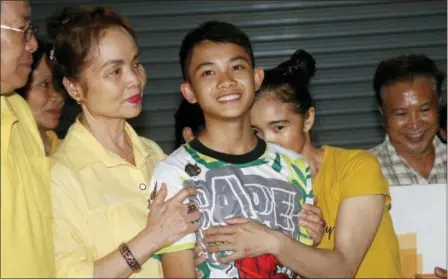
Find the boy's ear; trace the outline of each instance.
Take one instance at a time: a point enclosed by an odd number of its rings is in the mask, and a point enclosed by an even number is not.
[[[192,90],[191,86],[189,82],[185,81],[180,85],[180,89],[182,93],[182,94],[187,101],[192,104],[197,103],[197,100],[193,90]]]
[[[264,77],[264,69],[260,67],[255,67],[254,70],[255,89],[255,91],[259,90],[260,87],[263,81]]]

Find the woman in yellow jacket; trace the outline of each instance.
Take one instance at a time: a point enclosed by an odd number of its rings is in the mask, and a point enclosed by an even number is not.
[[[156,278],[163,277],[161,263],[157,252],[196,230],[198,226],[195,222],[199,217],[199,212],[195,207],[184,204],[188,197],[196,193],[194,189],[184,189],[172,197],[167,197],[166,185],[157,185],[158,191],[151,199],[148,212],[148,190],[154,164],[165,156],[155,142],[138,136],[126,120],[138,116],[142,109],[142,101],[146,80],[146,73],[141,63],[134,32],[124,19],[110,10],[100,7],[90,9],[66,8],[49,19],[47,28],[54,45],[50,55],[56,80],[64,86],[67,92],[81,107],[81,112],[52,158],[51,172],[57,278],[123,278],[127,277]]]
[[[28,102],[44,144],[46,155],[54,153],[61,140],[54,131],[59,124],[61,114],[64,103],[64,94],[62,89],[55,88],[53,84],[53,77],[49,63],[49,58],[50,44],[42,40],[38,40],[38,48],[33,54],[33,61],[29,78],[25,86],[15,91],[24,98]]]
[[[308,88],[308,84],[315,71],[315,61],[309,53],[299,50],[287,61],[273,69],[265,71],[265,78],[251,110],[251,123],[256,134],[261,137],[303,154],[311,168],[313,189],[319,207],[326,222],[326,230],[322,241],[318,248],[308,247],[297,242],[280,233],[271,230],[253,221],[237,218],[228,221],[229,226],[222,228],[213,228],[205,231],[207,243],[226,242],[226,245],[209,245],[209,252],[216,252],[225,249],[235,250],[234,254],[220,260],[224,262],[232,261],[248,255],[255,256],[266,253],[274,254],[280,262],[302,276],[309,278],[401,278],[402,274],[397,238],[388,209],[391,201],[387,182],[375,157],[365,150],[351,150],[327,146],[317,148],[311,144],[310,131],[313,125],[315,109]]]

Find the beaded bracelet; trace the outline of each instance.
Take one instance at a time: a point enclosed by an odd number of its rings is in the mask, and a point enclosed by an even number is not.
[[[134,273],[136,273],[140,272],[141,268],[141,266],[139,262],[137,261],[132,253],[126,243],[123,243],[119,245],[119,250],[121,254],[127,263],[129,267],[133,270]]]

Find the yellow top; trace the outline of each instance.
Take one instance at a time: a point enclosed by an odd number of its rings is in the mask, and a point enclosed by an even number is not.
[[[126,124],[125,129],[131,140],[135,156],[136,166],[131,165],[119,156],[105,149],[77,119],[70,129],[56,152],[51,157],[51,174],[53,202],[55,247],[57,276],[70,278],[93,277],[94,262],[117,249],[122,242],[126,242],[133,238],[145,228],[147,222],[149,187],[149,183],[155,163],[166,156],[156,143],[147,139],[139,137],[130,125]],[[132,277],[158,278],[163,276],[160,260],[152,258],[142,265],[141,273],[133,274]]]
[[[58,149],[56,148],[60,145],[61,141],[58,137],[56,133],[54,131],[50,130],[48,130],[47,132],[46,130],[46,135],[47,135],[51,142],[50,150],[49,153],[50,155],[54,153]]]
[[[21,277],[32,278],[43,277],[47,278],[55,276],[53,236],[52,231],[52,217],[50,193],[49,160],[45,155],[43,143],[36,124],[27,102],[20,95],[14,94],[9,96],[1,95],[1,244],[1,261],[0,272],[1,278]]]
[[[401,268],[398,244],[398,240],[393,227],[391,217],[388,210],[391,200],[387,183],[381,171],[381,167],[375,157],[367,151],[361,150],[349,150],[326,146],[324,146],[324,156],[322,164],[316,177],[313,182],[313,189],[314,193],[317,198],[317,204],[321,209],[327,225],[325,234],[321,243],[318,247],[325,249],[334,249],[334,231],[339,204],[345,199],[358,196],[378,194],[385,195],[387,199],[381,222],[376,235],[361,264],[355,277],[359,278],[363,277],[372,278],[400,278],[402,273]]]

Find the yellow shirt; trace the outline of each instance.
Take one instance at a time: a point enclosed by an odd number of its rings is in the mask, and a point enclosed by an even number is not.
[[[55,245],[57,276],[75,278],[88,277],[92,278],[94,261],[100,259],[118,248],[121,243],[129,241],[145,228],[147,220],[148,190],[153,167],[156,162],[164,158],[164,154],[157,144],[147,139],[140,138],[127,123],[125,129],[131,139],[135,156],[136,166],[130,164],[117,155],[105,149],[83,125],[77,120],[71,127],[58,149],[52,156],[51,178],[53,189],[53,202]],[[163,276],[160,260],[152,258],[142,265],[141,273],[133,274],[132,277],[158,278]]]
[[[55,277],[53,237],[52,228],[52,218],[50,194],[49,161],[45,154],[42,140],[27,102],[20,95],[14,94],[10,96],[1,96],[1,244],[1,261],[0,272],[1,278],[22,277],[30,278],[45,277]]]
[[[55,132],[51,130],[47,130],[49,131],[46,131],[46,135],[47,135],[51,142],[50,150],[49,153],[50,155],[54,153],[57,149],[57,148],[61,142],[61,140],[60,140]]]
[[[361,264],[355,277],[360,278],[400,278],[402,276],[398,245],[398,240],[393,227],[391,217],[388,210],[391,201],[387,182],[382,174],[381,167],[375,157],[367,151],[361,150],[349,150],[326,146],[325,145],[323,162],[313,183],[313,190],[316,197],[317,195],[317,204],[321,209],[327,225],[325,234],[321,243],[318,247],[325,249],[334,249],[335,227],[339,204],[345,199],[352,197],[377,194],[385,195],[387,199],[381,222],[376,235]]]

